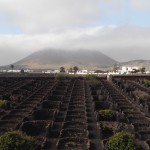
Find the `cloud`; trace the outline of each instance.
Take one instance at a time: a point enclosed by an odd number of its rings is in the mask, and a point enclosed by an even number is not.
[[[129,19],[132,14],[131,10],[137,9],[136,10],[142,9],[142,10],[150,8],[150,0],[126,0],[128,1],[122,0],[37,0],[0,0],[0,14],[4,17],[17,28],[21,30],[23,34],[39,34],[55,32],[59,32],[67,29],[82,28],[101,25],[105,24],[111,20],[117,23],[123,22],[123,20],[131,20],[134,22],[133,18]]]
[[[37,0],[6,0],[1,0],[0,3],[0,7],[1,13],[2,13],[8,17],[17,25],[21,28],[24,33],[38,33],[49,32],[57,30],[61,30],[65,28],[68,28],[78,26],[78,25],[83,26],[96,20],[99,15],[99,0],[92,0],[94,1],[88,0],[75,0],[77,1],[71,0]]]
[[[133,59],[137,59],[141,58],[145,59],[149,59],[150,51],[149,53],[150,41],[150,28],[145,28],[133,26],[116,26],[110,25],[112,26],[100,26],[88,28],[83,28],[71,30],[67,30],[57,33],[40,34],[34,35],[7,35],[0,36],[0,49],[6,50],[6,52],[9,56],[9,51],[18,55],[17,58],[18,60],[26,56],[31,53],[36,52],[34,51],[45,49],[47,48],[64,49],[72,50],[77,49],[98,50],[114,58],[119,61],[124,61]],[[5,56],[2,53],[1,57]],[[17,59],[14,57],[13,55],[14,59]]]
[[[16,28],[21,30],[20,34],[6,35],[0,35],[0,49],[1,53],[0,58],[0,64],[7,64],[20,59],[35,51],[47,48],[66,49],[78,49],[99,50],[111,56],[117,60],[122,61],[139,58],[148,59],[149,54],[150,40],[150,27],[141,27],[137,25],[136,22],[141,23],[138,20],[139,14],[136,12],[144,12],[149,10],[150,6],[149,0],[78,0],[0,0],[0,17],[3,17],[7,19],[6,23],[13,24]],[[136,25],[138,26],[127,26],[128,22],[131,25]],[[6,61],[7,56],[8,54],[10,59]],[[143,13],[139,16],[143,19]],[[150,22],[144,22],[150,24]]]
[[[150,1],[148,0],[131,0],[132,7],[137,10],[144,11],[150,11]]]

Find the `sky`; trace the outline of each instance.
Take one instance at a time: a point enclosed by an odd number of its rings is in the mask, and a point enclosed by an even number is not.
[[[0,65],[8,65],[21,59],[36,51],[49,48],[52,49],[61,49],[74,50],[79,49],[98,50],[120,62],[138,59],[143,59],[150,60],[150,0],[37,0],[0,0]]]

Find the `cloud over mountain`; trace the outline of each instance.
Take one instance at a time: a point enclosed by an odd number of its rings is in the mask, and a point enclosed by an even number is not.
[[[4,36],[0,36],[0,49],[3,50],[3,55],[0,55],[0,60],[2,60],[4,55],[6,56],[10,54],[13,54],[17,56],[17,60],[19,60],[20,55],[20,59],[36,51],[41,50],[47,48],[64,49],[71,50],[83,49],[90,50],[98,50],[117,60],[118,61],[127,61],[133,59],[149,59],[149,55],[150,53],[149,49],[150,45],[150,28],[135,27],[125,26],[120,27],[114,26],[99,26],[97,27],[89,28],[73,30],[67,30],[63,32],[57,33],[48,34],[32,35],[22,35]],[[16,57],[13,61],[9,63],[12,63],[16,61]]]
[[[0,52],[1,50],[0,60],[0,65],[12,63],[36,51],[47,48],[66,49],[72,50],[73,49],[81,49],[79,48],[90,50],[95,49],[101,51],[119,61],[127,61],[133,59],[149,59],[150,51],[149,52],[150,44],[149,42],[150,38],[150,4],[149,0],[127,0],[129,1],[121,0],[73,0],[28,0],[0,0],[0,22],[4,24],[2,27],[0,23]],[[10,55],[9,60],[5,57]],[[5,34],[2,30],[7,32],[7,34]]]

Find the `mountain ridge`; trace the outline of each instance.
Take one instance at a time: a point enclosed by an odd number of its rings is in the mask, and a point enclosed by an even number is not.
[[[38,51],[34,53],[15,63],[13,64],[16,66],[21,66],[25,68],[37,69],[38,68],[45,68],[43,69],[53,68],[57,69],[63,66],[68,68],[76,65],[82,68],[87,68],[91,67],[96,68],[105,68],[110,67],[119,62],[106,55],[96,50],[91,51],[83,50],[74,50],[70,51],[66,50],[59,50],[45,49],[47,50]]]
[[[147,60],[139,59],[137,60],[133,60],[125,62],[122,62],[118,65],[122,66],[126,66],[135,67],[135,66],[140,67],[144,67],[148,70],[150,70],[150,60]]]
[[[69,67],[77,66],[81,69],[95,70],[99,69],[106,70],[111,70],[114,64],[118,64],[120,67],[123,66],[127,66],[146,67],[147,70],[150,70],[150,60],[145,60],[141,59],[137,60],[133,60],[125,62],[118,62],[110,57],[97,50],[83,50],[85,49],[77,50],[68,51],[70,50],[49,49],[44,49],[46,50],[41,50],[33,53],[26,57],[20,60],[15,63],[13,63],[16,69],[58,69],[62,66],[66,68],[67,69],[71,68]],[[0,67],[0,69],[10,69],[10,65],[8,65],[6,66]]]

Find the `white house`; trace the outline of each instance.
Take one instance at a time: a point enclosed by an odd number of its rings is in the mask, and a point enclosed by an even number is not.
[[[88,74],[88,70],[78,70],[76,74]]]
[[[33,70],[25,69],[24,72],[29,73],[33,73]]]
[[[132,67],[122,66],[121,70],[118,70],[119,74],[130,74],[132,71],[140,69],[137,67]]]
[[[60,70],[55,70],[51,73],[60,73]]]
[[[13,72],[17,73],[21,71],[19,70],[9,70],[6,72]]]
[[[53,71],[51,70],[46,70],[48,71],[43,71],[43,73],[50,74],[48,73],[53,73]]]
[[[89,71],[89,74],[98,74],[94,72],[96,71]]]

